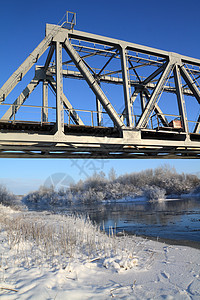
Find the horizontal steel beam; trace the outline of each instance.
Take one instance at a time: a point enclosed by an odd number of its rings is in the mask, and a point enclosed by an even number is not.
[[[62,136],[54,134],[43,133],[35,134],[31,131],[31,135],[27,132],[12,132],[8,131],[0,132],[0,138],[1,142],[0,147],[0,157],[14,157],[18,158],[22,157],[35,158],[116,158],[151,158],[200,158],[200,136],[196,134],[197,140],[187,139],[185,134],[174,132],[158,132],[155,130],[144,130],[140,131],[123,130],[123,137],[116,138],[116,137],[99,136],[79,134],[63,134]],[[145,138],[141,137],[145,134],[154,134],[153,138]],[[163,133],[163,137],[161,140],[160,137]],[[78,128],[83,126],[77,126]]]
[[[168,58],[171,56],[179,56],[183,62],[190,64],[197,65],[195,66],[200,66],[200,59],[191,58],[191,57],[172,52],[162,50],[151,47],[146,46],[117,39],[107,37],[76,30],[70,31],[64,28],[60,28],[58,38],[63,39],[67,36],[68,34],[69,38],[97,43],[110,46],[114,46],[115,47],[119,45],[123,45],[127,50],[131,50],[151,55],[158,57]],[[46,24],[46,35],[50,32],[55,28],[60,26],[50,24]]]
[[[177,147],[186,149],[195,148],[200,150],[200,136],[197,135],[198,140],[194,140],[186,139],[185,133],[160,130],[159,132],[156,130],[151,130],[145,129],[141,131],[134,130],[128,130],[126,129],[122,131],[123,135],[122,137],[118,137],[106,136],[108,135],[103,136],[95,135],[94,133],[85,135],[82,131],[81,134],[77,133],[66,133],[62,135],[50,134],[47,132],[33,133],[32,131],[28,132],[18,132],[20,131],[14,132],[9,130],[0,132],[0,138],[1,144],[16,143],[22,144],[33,143],[47,144],[52,143],[60,143],[67,147],[70,145],[76,145],[77,148],[83,145],[88,147],[95,146],[118,147],[124,146],[133,147]],[[143,137],[144,133],[148,135],[144,139]],[[154,137],[147,137],[152,135]]]
[[[45,154],[43,153],[36,153],[38,154],[30,153],[31,154],[23,153],[19,154],[7,153],[2,153],[4,154],[0,154],[0,158],[16,158],[20,159],[21,158],[25,159],[26,158],[31,159],[29,158],[46,159],[97,159],[147,159],[199,159],[199,156],[193,155],[174,155],[170,154],[162,155],[158,155],[153,157],[151,156],[138,154],[130,155],[104,155],[96,154],[93,156],[90,154],[74,154],[68,155],[70,154],[52,153]]]
[[[199,159],[200,157],[199,153],[181,153],[183,152],[172,153],[168,152],[164,153],[150,153],[152,154],[140,152],[142,153],[124,153],[126,152],[118,153],[112,153],[90,152],[80,152],[82,153],[76,152],[69,152],[55,151],[53,150],[48,152],[42,151],[36,151],[38,152],[30,151],[23,150],[21,151],[15,151],[17,152],[11,151],[0,151],[0,158],[56,158],[68,158],[85,159],[83,158],[92,159]]]
[[[123,79],[119,77],[116,77],[102,74],[99,78],[99,81],[102,82],[119,85],[123,85]],[[82,74],[78,71],[67,70],[63,70],[63,77],[68,78],[72,78],[77,79],[84,80],[84,78]],[[176,93],[176,89],[174,87],[167,85],[164,87],[164,91],[170,93]],[[130,85],[134,87],[143,86],[142,83],[137,80],[130,80]],[[187,88],[184,88],[183,91],[184,94],[189,96],[193,96],[193,94],[191,90]],[[148,89],[154,89],[156,85],[156,83],[152,83],[150,82],[145,85]],[[47,71],[52,75],[56,74],[55,73],[55,69],[54,68],[51,68]]]

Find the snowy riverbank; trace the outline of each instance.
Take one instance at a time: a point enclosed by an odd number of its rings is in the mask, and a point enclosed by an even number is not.
[[[1,206],[0,215],[1,230],[0,235],[0,295],[1,299],[87,299],[181,299],[200,299],[200,250],[184,246],[173,246],[137,237],[129,237],[125,236],[119,237],[112,236],[112,230],[110,237],[101,232],[86,219],[70,217],[63,217],[46,213],[20,212]]]

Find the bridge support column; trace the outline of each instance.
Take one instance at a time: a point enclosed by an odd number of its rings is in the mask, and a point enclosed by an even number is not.
[[[63,104],[62,97],[63,91],[62,64],[62,46],[60,42],[56,42],[56,128],[58,133],[60,133],[64,132],[64,117]]]

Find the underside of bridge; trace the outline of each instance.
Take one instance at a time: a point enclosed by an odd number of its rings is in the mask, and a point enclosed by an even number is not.
[[[0,90],[0,157],[52,158],[200,158],[200,60],[178,54],[106,37],[75,30],[70,27],[47,24],[45,37],[42,41],[5,83]]]

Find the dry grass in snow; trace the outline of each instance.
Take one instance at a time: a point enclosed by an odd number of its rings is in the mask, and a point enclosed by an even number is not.
[[[16,299],[25,300],[30,299],[34,300],[93,299],[101,300],[110,299],[166,299],[185,300],[189,299],[196,300],[200,298],[200,250],[182,246],[171,246],[137,237],[117,237],[113,235],[108,236],[102,232],[88,220],[82,217],[52,215],[48,213],[13,211],[15,210],[0,205],[0,299],[5,300],[12,300]]]
[[[101,260],[103,265],[107,268],[111,267],[117,270],[132,268],[138,265],[138,260],[133,250],[126,248],[126,238],[123,239],[123,242],[119,243],[118,239],[111,230],[110,236],[100,231],[99,227],[94,225],[90,220],[83,217],[53,215],[45,212],[41,213],[37,212],[18,212],[1,206],[0,219],[1,228],[5,231],[8,245],[10,249],[15,251],[16,260],[22,265],[29,268],[36,265],[42,265],[46,264],[54,268],[61,267],[65,269],[71,260],[77,259],[83,262],[88,261]]]

